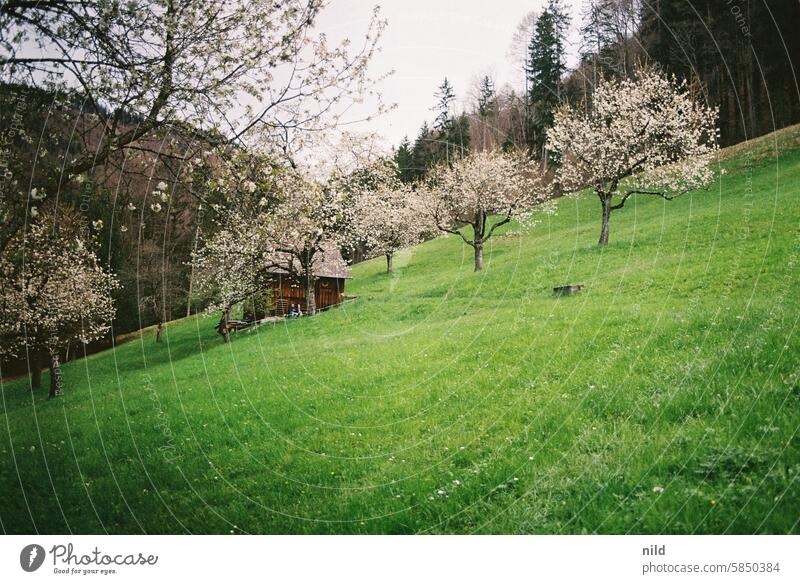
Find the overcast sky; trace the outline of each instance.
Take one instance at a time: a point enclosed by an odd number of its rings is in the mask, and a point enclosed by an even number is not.
[[[487,73],[496,79],[498,87],[508,82],[519,83],[521,78],[508,56],[517,25],[530,10],[541,10],[547,0],[383,0],[380,4],[388,25],[382,44],[383,49],[373,63],[374,73],[395,70],[395,74],[383,84],[382,91],[385,102],[397,104],[397,109],[359,128],[380,132],[395,147],[406,134],[413,139],[422,123],[435,117],[430,108],[435,104],[434,93],[446,75],[462,101],[477,77]],[[329,32],[332,39],[348,36],[355,41],[364,34],[375,1],[365,0],[335,0],[318,22],[319,30]],[[580,0],[568,0],[564,3],[572,9],[573,28],[580,15]],[[571,36],[571,44],[578,44],[574,32]]]

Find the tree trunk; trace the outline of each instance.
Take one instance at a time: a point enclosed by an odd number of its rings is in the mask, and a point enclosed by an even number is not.
[[[156,333],[156,343],[160,343],[161,341],[162,334],[163,330],[163,322],[159,321],[157,326]]]
[[[482,271],[483,267],[483,249],[485,232],[486,216],[485,212],[482,210],[478,210],[475,217],[474,223],[472,224],[473,232],[473,241],[472,245],[474,249],[475,261],[474,271],[477,272]]]
[[[31,389],[36,390],[41,388],[42,370],[42,365],[40,356],[38,352],[32,352],[29,363],[30,373]]]
[[[50,384],[49,397],[52,398],[58,397],[62,395],[62,375],[58,351],[52,351],[50,355],[49,369],[50,371]]]
[[[482,271],[483,267],[483,242],[477,239],[474,246],[475,258],[475,264],[474,271],[477,272]]]
[[[608,244],[609,236],[609,223],[611,212],[611,198],[601,196],[602,212],[602,222],[601,233],[599,241],[599,246],[605,246]]]
[[[230,317],[230,309],[228,308],[223,311],[223,313],[219,325],[220,331],[219,331],[222,336],[225,343],[228,343],[230,340],[230,333],[228,328]]]
[[[392,253],[388,253],[384,255],[386,255],[387,265],[387,273],[392,273],[393,271],[393,255]]]
[[[314,286],[314,280],[313,275],[310,270],[306,270],[306,289],[305,293],[306,299],[306,314],[313,317],[316,313],[316,302]]]

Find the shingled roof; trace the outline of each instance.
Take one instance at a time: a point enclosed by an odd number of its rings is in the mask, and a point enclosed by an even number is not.
[[[322,250],[315,255],[314,262],[314,274],[318,277],[323,277],[343,279],[353,279],[348,265],[344,260],[338,247],[332,244],[327,244]],[[283,268],[273,268],[270,273],[283,274],[288,273]],[[296,271],[300,272],[300,267],[295,259]]]

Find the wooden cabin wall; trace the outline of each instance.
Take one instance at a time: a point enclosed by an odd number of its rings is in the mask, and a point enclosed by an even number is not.
[[[299,304],[303,313],[307,311],[305,295],[305,286],[287,276],[279,276],[273,283],[273,288],[275,292],[275,305],[269,313],[274,316],[283,316],[287,314],[290,306],[294,304]],[[315,285],[315,292],[317,309],[321,310],[342,303],[344,299],[344,279],[323,277],[318,279]]]

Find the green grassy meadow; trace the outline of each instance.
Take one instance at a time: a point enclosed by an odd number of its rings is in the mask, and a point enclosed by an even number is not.
[[[214,332],[215,315],[172,322],[160,346],[150,336],[64,366],[65,397],[48,401],[46,387],[32,396],[26,379],[3,381],[0,432],[0,529],[12,533],[798,533],[800,517],[800,128],[795,127],[723,153],[725,173],[713,187],[670,202],[642,196],[611,216],[611,245],[597,248],[601,212],[595,195],[560,199],[557,212],[526,232],[512,225],[488,244],[485,271],[474,274],[471,250],[454,237],[436,239],[400,254],[389,276],[382,257],[356,266],[346,292],[359,298],[315,318],[284,322],[237,334],[228,346]],[[554,299],[551,288],[568,282],[587,286],[581,295]]]

